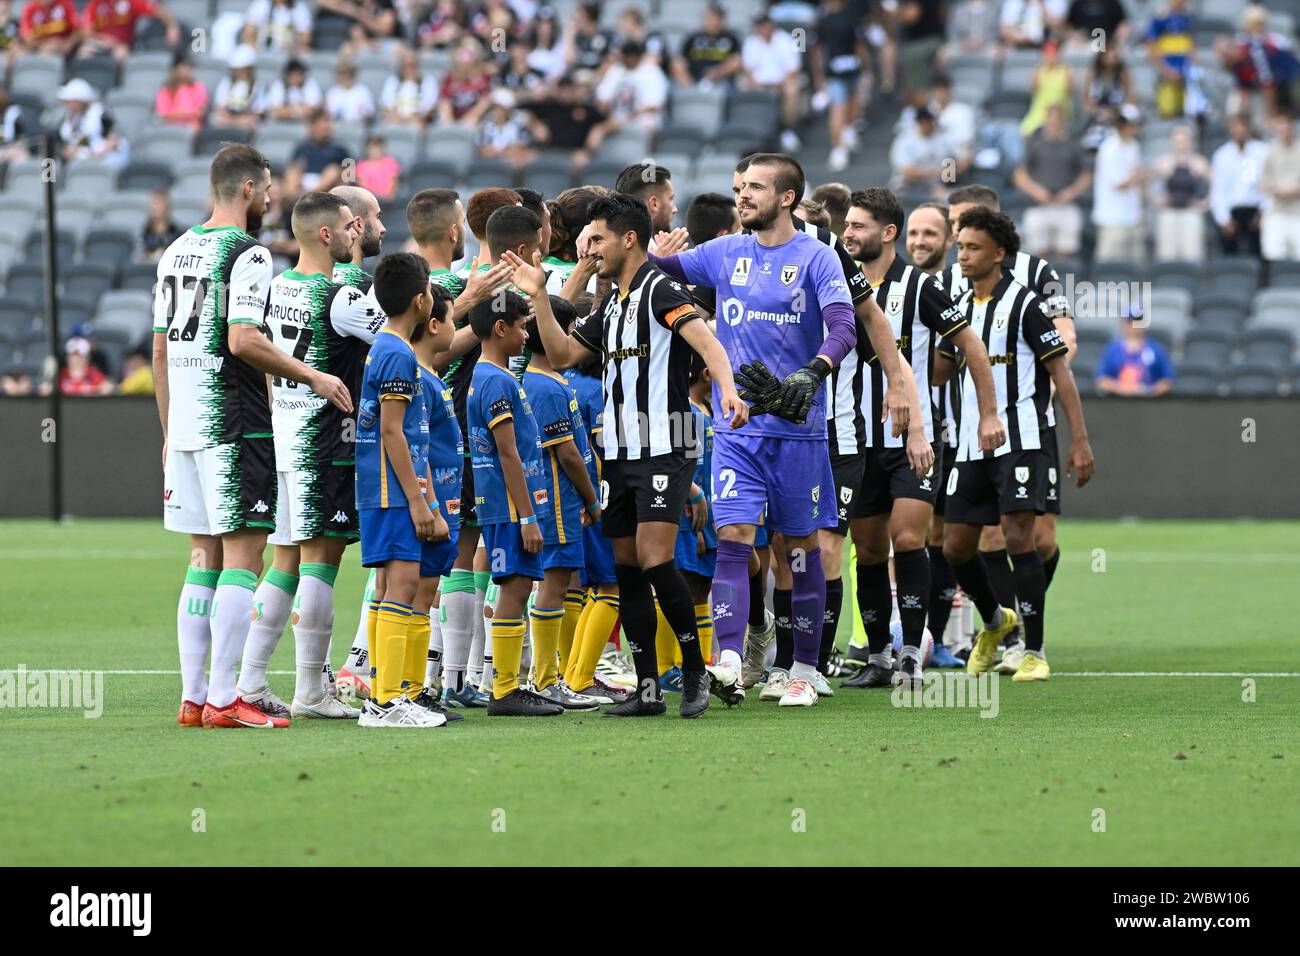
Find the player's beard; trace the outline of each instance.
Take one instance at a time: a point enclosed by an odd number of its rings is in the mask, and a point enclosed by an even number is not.
[[[774,207],[768,211],[755,206],[740,211],[741,222],[742,228],[754,232],[760,232],[770,228],[777,218],[781,211],[779,207]]]
[[[922,271],[929,272],[939,265],[942,261],[944,257],[944,252],[941,248],[931,249],[930,255],[926,259],[918,261],[914,256],[913,258],[913,264]]]
[[[382,236],[372,230],[367,226],[360,243],[360,248],[363,258],[369,258],[380,254],[382,246]]]
[[[329,250],[332,261],[339,264],[352,262],[352,244],[345,233],[332,235]]]
[[[245,232],[255,236],[261,229],[263,225],[265,210],[249,207],[246,212],[246,225]]]
[[[851,254],[859,261],[865,263],[879,259],[883,252],[883,242],[876,236],[861,240],[858,244],[858,251]]]
[[[453,247],[451,261],[454,262],[458,261],[464,257],[466,244],[463,232],[460,232]]]

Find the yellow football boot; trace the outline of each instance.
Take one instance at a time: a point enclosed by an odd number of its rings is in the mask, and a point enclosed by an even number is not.
[[[986,672],[992,667],[997,649],[1002,639],[1016,629],[1019,619],[1015,610],[1003,608],[1002,626],[994,629],[985,626],[979,633],[967,663],[967,674],[977,674]]]
[[[1013,681],[1019,682],[1030,681],[1047,681],[1051,675],[1050,667],[1047,661],[1043,658],[1033,654],[1026,653],[1020,667],[1012,677]]]

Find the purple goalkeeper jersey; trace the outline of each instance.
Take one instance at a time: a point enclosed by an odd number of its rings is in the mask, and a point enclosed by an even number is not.
[[[833,250],[807,233],[798,232],[787,242],[774,247],[762,246],[753,234],[736,234],[711,240],[664,261],[676,262],[688,283],[713,287],[717,291],[716,332],[734,369],[760,359],[781,379],[816,358],[827,336],[822,315],[827,306],[838,302],[851,311],[852,305],[843,270]],[[773,415],[756,416],[742,430],[745,437],[826,439],[825,391],[822,387],[805,424],[795,424]],[[720,392],[714,382],[715,429],[729,431],[729,424],[721,415]]]

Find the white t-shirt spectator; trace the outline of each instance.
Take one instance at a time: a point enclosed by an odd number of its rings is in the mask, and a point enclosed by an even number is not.
[[[1260,187],[1260,177],[1268,150],[1267,144],[1259,140],[1248,140],[1241,149],[1230,139],[1213,153],[1210,193],[1210,206],[1213,217],[1219,225],[1227,224],[1233,207],[1249,207],[1262,208],[1268,204],[1266,196]]]
[[[635,113],[648,107],[662,111],[667,101],[669,86],[667,78],[659,67],[643,57],[637,67],[629,70],[620,59],[611,65],[595,91],[595,98],[599,103],[608,104],[608,111],[613,119],[627,121]],[[650,116],[649,123],[657,123],[657,118]]]
[[[332,87],[325,93],[325,109],[334,120],[352,123],[364,123],[372,117],[375,111],[374,100],[368,88],[356,82],[352,87],[348,88],[338,85]]]
[[[419,81],[405,79],[393,75],[386,80],[380,95],[380,104],[383,109],[393,111],[404,117],[422,116],[432,111],[436,105],[438,89],[432,77],[425,74]]]
[[[783,30],[778,29],[773,32],[770,42],[765,41],[756,33],[749,35],[742,45],[742,64],[757,83],[766,86],[778,85],[801,68],[801,55],[792,36]]]
[[[1001,13],[1001,25],[1005,27],[1018,27],[1021,33],[1031,42],[1039,46],[1047,39],[1048,17],[1058,21],[1063,20],[1068,10],[1068,4],[1063,0],[1004,0]]]
[[[1135,227],[1142,223],[1142,187],[1140,183],[1125,189],[1117,189],[1118,184],[1130,179],[1142,165],[1141,149],[1138,140],[1126,141],[1116,132],[1112,132],[1102,143],[1098,150],[1094,170],[1094,202],[1092,218],[1096,225],[1104,227]]]
[[[213,98],[213,108],[223,109],[230,113],[239,114],[246,113],[261,114],[265,109],[265,95],[262,85],[257,82],[250,83],[244,79],[234,80],[228,74],[218,82]]]
[[[312,109],[319,107],[323,99],[323,95],[319,86],[313,78],[308,77],[300,87],[287,87],[282,80],[278,79],[271,86],[266,97],[266,108],[270,110],[286,106],[302,107]]]
[[[558,42],[548,50],[540,47],[534,49],[528,54],[527,61],[528,66],[542,73],[548,81],[553,80],[563,74],[566,68],[563,44]]]
[[[931,104],[930,109],[936,116],[940,133],[953,144],[961,155],[970,155],[975,141],[977,118],[974,108],[968,104],[953,99],[946,107],[939,108],[937,103]]]
[[[301,0],[286,6],[273,5],[272,0],[253,0],[245,15],[245,22],[255,24],[258,30],[258,45],[289,52],[297,47],[299,34],[310,34],[313,22],[311,8]]]
[[[918,167],[932,171],[932,175],[923,181],[937,183],[942,172],[958,154],[954,144],[939,130],[927,138],[922,136],[917,128],[913,127],[895,139],[890,151],[890,160],[894,173],[896,187],[909,181],[918,182],[923,180],[905,178],[902,172],[904,168]]]

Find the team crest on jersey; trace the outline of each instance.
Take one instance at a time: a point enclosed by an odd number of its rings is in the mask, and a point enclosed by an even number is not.
[[[730,281],[731,286],[743,286],[747,285],[752,261],[750,257],[739,257],[736,262]]]
[[[891,290],[887,296],[886,307],[887,311],[892,314],[902,313],[905,293],[903,290]]]
[[[811,499],[814,504],[819,503],[820,493],[820,485],[815,485],[811,490]]]
[[[668,485],[668,476],[665,474],[657,474],[652,476],[652,486],[655,491],[660,492],[665,491]]]
[[[789,264],[781,266],[780,279],[784,285],[789,286],[795,282],[799,271],[799,264]]]
[[[851,502],[854,493],[852,488],[847,486],[841,486],[840,491],[840,499],[842,503],[847,504]]]
[[[1019,466],[1015,468],[1014,473],[1015,478],[1018,483],[1025,483],[1029,480],[1030,470],[1028,467],[1023,467]]]
[[[1004,331],[1007,327],[1009,317],[1006,312],[998,312],[994,318],[994,329],[1000,332]]]

